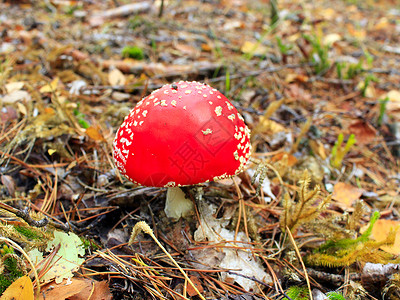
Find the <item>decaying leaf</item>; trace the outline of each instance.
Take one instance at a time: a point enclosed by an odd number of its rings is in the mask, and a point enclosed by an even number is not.
[[[51,267],[46,272],[41,279],[43,282],[47,282],[55,278],[55,282],[59,283],[63,281],[63,279],[72,278],[73,276],[72,272],[76,271],[85,260],[79,257],[85,254],[84,250],[82,246],[82,242],[78,236],[73,233],[68,234],[60,231],[55,231],[53,240],[49,241],[47,246],[46,251],[50,251],[56,246],[60,245],[60,248],[49,264]],[[32,261],[37,263],[43,260],[42,253],[36,249],[34,249],[28,253],[32,260]]]
[[[234,242],[235,238],[235,232],[226,228],[229,222],[229,218],[224,218],[216,219],[214,215],[217,209],[215,205],[202,202],[199,206],[199,210],[201,218],[201,224],[194,234],[195,241],[206,241],[223,246],[218,247],[217,251],[213,251],[204,257],[202,252],[207,249],[194,250],[190,252],[195,258],[199,257],[199,262],[206,265],[223,268],[231,270],[237,270],[236,272],[249,277],[253,276],[259,280],[267,283],[271,283],[272,279],[268,273],[266,273],[260,262],[252,255],[250,242],[243,232],[239,232],[236,238],[236,242]],[[247,291],[259,291],[257,284],[253,281],[243,277],[222,272],[222,278],[229,281],[233,281],[239,284]],[[240,249],[244,242],[247,244],[245,249]]]
[[[358,199],[359,199],[362,194],[362,190],[347,183],[342,182],[338,182],[340,183],[335,184],[333,193],[332,198],[337,201],[343,204],[347,207],[351,207],[354,202]]]
[[[350,125],[349,128],[350,133],[354,134],[356,139],[359,145],[360,144],[365,145],[371,142],[375,139],[377,133],[376,130],[371,124],[366,121],[362,120],[358,120]]]

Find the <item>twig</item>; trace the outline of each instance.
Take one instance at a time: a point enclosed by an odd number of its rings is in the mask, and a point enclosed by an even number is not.
[[[48,218],[44,217],[43,219],[39,220],[35,220],[30,216],[28,207],[22,210],[17,209],[4,203],[0,202],[0,208],[12,213],[13,214],[20,218],[24,220],[28,225],[38,227],[38,228],[43,227],[49,224],[57,229],[64,230],[62,231],[68,232],[70,229],[69,225],[61,224],[48,219]]]

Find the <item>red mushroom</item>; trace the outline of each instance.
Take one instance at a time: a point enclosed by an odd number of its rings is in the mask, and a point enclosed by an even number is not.
[[[250,156],[251,147],[250,140],[250,132],[242,117],[226,97],[217,90],[204,83],[180,81],[176,83],[165,85],[140,101],[125,119],[117,133],[114,142],[114,160],[121,173],[133,182],[139,185],[159,187],[177,187],[197,184],[229,177],[242,172]]]

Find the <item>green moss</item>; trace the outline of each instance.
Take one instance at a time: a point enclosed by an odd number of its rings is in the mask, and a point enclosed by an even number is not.
[[[25,226],[16,225],[14,227],[16,231],[24,236],[29,239],[39,239],[41,237],[38,233],[31,229]]]
[[[123,57],[127,57],[135,59],[140,60],[144,59],[144,53],[142,49],[136,46],[126,46],[122,49],[121,53]]]
[[[2,262],[4,269],[2,274],[0,274],[0,294],[1,294],[16,280],[21,277],[25,275],[18,260],[18,256],[11,254],[7,254],[7,255],[2,257]]]

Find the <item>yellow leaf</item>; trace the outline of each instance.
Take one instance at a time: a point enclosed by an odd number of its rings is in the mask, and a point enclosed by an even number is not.
[[[38,90],[41,92],[39,93],[50,93],[55,92],[59,82],[59,78],[57,77],[49,84],[47,84],[40,88],[42,89]]]
[[[54,149],[48,149],[48,154],[51,155],[53,154],[58,150]]]
[[[103,135],[99,132],[98,128],[93,126],[90,126],[90,127],[86,129],[86,134],[92,139],[96,141],[103,141],[104,139]]]
[[[373,28],[375,30],[383,30],[387,28],[390,24],[387,18],[386,17],[382,17],[384,18],[381,18],[378,22]]]
[[[119,69],[115,68],[109,72],[108,77],[109,84],[114,86],[119,85],[123,85],[126,83],[126,79],[124,75]]]
[[[250,42],[251,41],[245,41],[242,46],[241,49],[242,52],[246,54],[259,55],[264,55],[267,51],[267,47],[263,46],[262,44]]]
[[[377,241],[379,242],[385,240],[388,236],[389,233],[391,229],[395,229],[400,226],[400,221],[389,220],[383,219],[379,219],[381,220],[377,220],[373,227],[372,232],[372,238]],[[394,244],[390,246],[382,246],[381,249],[387,252],[395,255],[399,255],[400,253],[400,230],[398,230],[396,234],[396,236]]]
[[[313,152],[319,156],[323,159],[325,160],[327,157],[323,143],[317,140],[309,140],[309,144]]]
[[[33,285],[31,279],[27,276],[26,275],[21,277],[11,284],[6,290],[1,297],[0,300],[34,300]]]
[[[347,183],[340,182],[336,184],[335,184],[333,193],[332,198],[337,201],[343,204],[347,207],[351,207],[352,203],[359,198],[362,194],[362,189],[357,188],[352,185]]]

